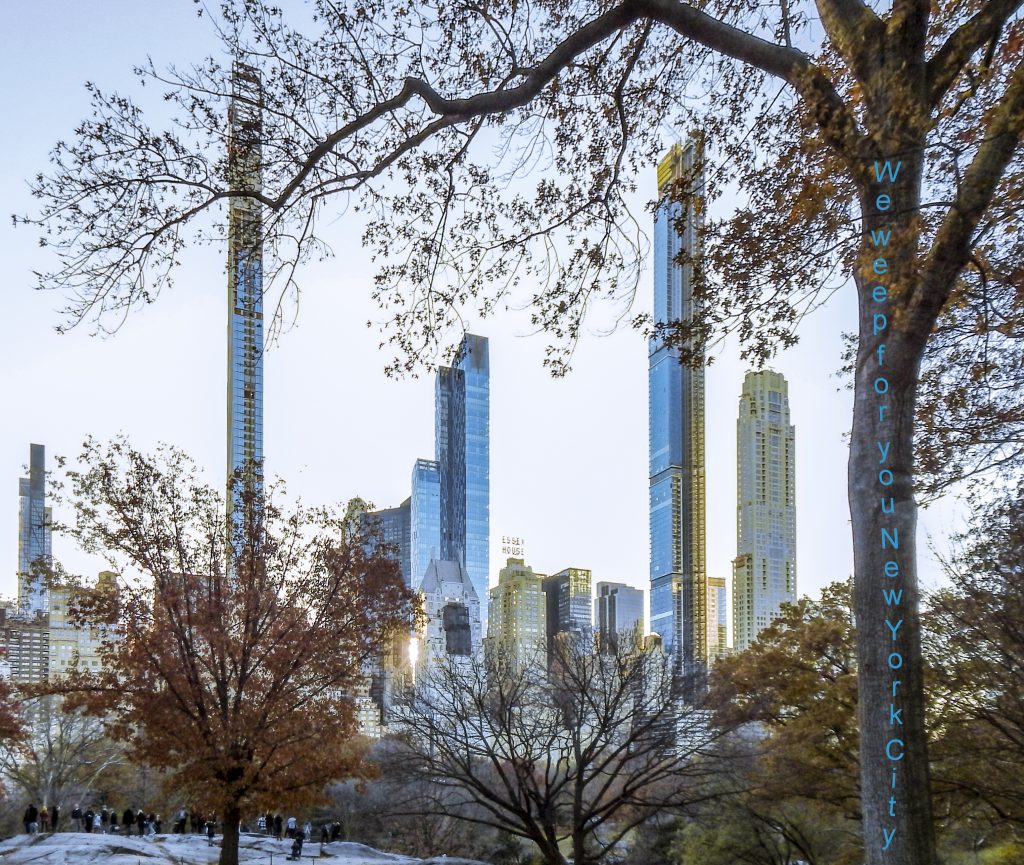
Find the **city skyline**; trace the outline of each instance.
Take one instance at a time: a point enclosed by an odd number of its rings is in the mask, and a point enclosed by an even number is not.
[[[30,291],[32,270],[44,268],[48,252],[37,247],[32,229],[12,228],[8,219],[0,230],[11,322],[11,336],[1,350],[5,404],[18,406],[16,421],[1,431],[0,468],[11,494],[0,498],[0,548],[0,594],[15,594],[17,502],[12,494],[30,442],[44,442],[51,455],[75,456],[85,435],[108,438],[124,430],[143,451],[168,440],[191,454],[218,486],[223,475],[224,381],[214,370],[224,369],[224,246],[188,252],[175,289],[129,319],[113,338],[91,339],[88,325],[61,336],[53,332],[62,298]],[[593,569],[594,579],[648,586],[645,342],[628,327],[604,338],[614,314],[586,325],[569,377],[552,381],[543,367],[543,338],[523,338],[533,330],[527,317],[511,309],[484,321],[469,319],[466,326],[491,342],[491,561],[498,563],[501,534],[525,536],[528,560],[542,569],[577,562]],[[360,216],[349,213],[337,222],[336,259],[306,265],[296,327],[270,348],[264,383],[267,406],[268,474],[286,477],[291,492],[309,502],[336,502],[358,494],[383,507],[409,496],[410,461],[433,453],[429,417],[433,407],[432,374],[395,382],[382,373],[392,353],[379,350],[380,334],[365,324],[386,316],[368,298],[374,268],[359,244]],[[113,2],[111,14],[126,23],[116,41],[88,9],[71,8],[56,22],[25,6],[12,13],[12,49],[3,60],[10,81],[33,83],[14,87],[4,96],[10,128],[1,175],[8,209],[22,214],[32,206],[23,181],[45,165],[47,149],[88,113],[87,79],[109,88],[128,86],[129,69],[151,52],[157,65],[181,58],[180,46],[187,43],[197,58],[214,47],[207,28],[169,5],[137,20],[130,5]],[[845,482],[850,397],[834,374],[841,364],[841,331],[853,329],[856,315],[851,288],[808,319],[798,344],[771,363],[790,380],[795,424],[803,431],[797,478],[798,499],[815,503],[797,515],[800,592],[814,594],[824,583],[848,576],[852,559]],[[728,340],[707,372],[708,575],[727,576],[735,553],[735,394],[747,368]],[[56,537],[54,553],[73,570],[92,575],[104,567]],[[922,541],[930,530],[939,540],[956,524],[947,505],[922,512]],[[640,215],[655,183],[651,166],[634,203]],[[634,310],[650,309],[650,262]],[[939,571],[922,544],[923,580],[935,582]],[[666,145],[679,135],[665,129]],[[403,454],[394,465],[385,454]]]

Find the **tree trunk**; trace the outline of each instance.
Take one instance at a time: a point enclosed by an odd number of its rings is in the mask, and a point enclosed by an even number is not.
[[[241,813],[240,809],[236,804],[225,810],[222,823],[223,833],[219,865],[238,865],[239,859],[239,832]]]
[[[872,184],[861,201],[866,233],[856,277],[859,300],[859,339],[848,482],[853,534],[859,693],[860,768],[864,847],[867,865],[936,865],[926,736],[916,560],[916,504],[913,491],[913,430],[918,372],[928,334],[908,333],[901,306],[912,282],[916,236],[913,227],[920,186],[919,176],[905,163],[897,183]],[[891,193],[894,217],[877,211],[877,195]],[[892,229],[888,247],[873,242],[871,229]],[[873,266],[881,258],[886,264]]]

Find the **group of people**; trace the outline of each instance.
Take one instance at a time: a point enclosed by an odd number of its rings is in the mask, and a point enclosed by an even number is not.
[[[296,818],[292,816],[285,819],[279,814],[266,813],[259,816],[257,820],[257,830],[271,836],[280,841],[285,837],[292,840],[291,854],[286,858],[292,861],[298,860],[301,855],[302,847],[304,842],[312,839],[313,828],[311,823],[307,821],[300,827]],[[321,828],[320,839],[322,845],[339,839],[341,831],[341,823],[336,822],[324,824]]]
[[[120,816],[117,811],[104,805],[98,811],[90,807],[83,811],[77,803],[70,815],[73,822],[73,831],[102,834],[119,834],[144,836],[162,834],[163,828],[161,816],[152,812],[146,813],[141,809],[126,808]],[[60,830],[60,811],[58,806],[38,808],[31,802],[26,809],[23,820],[26,834],[56,832]],[[173,827],[176,833],[184,834],[188,827],[192,833],[205,833],[212,842],[216,829],[216,820],[215,816],[203,817],[196,813],[190,813],[182,808]]]

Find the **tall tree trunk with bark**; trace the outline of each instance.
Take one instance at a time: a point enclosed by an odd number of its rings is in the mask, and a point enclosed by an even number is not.
[[[858,661],[861,795],[866,861],[871,865],[936,865],[925,720],[916,559],[917,506],[914,496],[914,425],[918,376],[928,333],[920,334],[921,321],[907,312],[917,284],[923,140],[908,142],[889,135],[878,147],[884,156],[870,163],[860,197],[864,232],[855,272],[858,300],[859,337],[848,480],[853,536]]]

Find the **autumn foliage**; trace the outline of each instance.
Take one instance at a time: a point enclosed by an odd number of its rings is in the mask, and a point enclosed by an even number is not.
[[[241,817],[264,808],[281,808],[317,798],[328,781],[362,772],[352,701],[364,664],[395,631],[408,627],[415,609],[396,565],[363,526],[357,501],[341,517],[327,510],[278,510],[279,487],[264,496],[251,490],[238,497],[244,502],[228,528],[223,497],[199,480],[194,466],[177,450],[165,449],[151,459],[118,440],[105,449],[89,440],[77,469],[68,470],[66,486],[78,521],[66,529],[87,550],[106,554],[123,575],[117,592],[82,590],[77,615],[86,622],[119,622],[103,648],[104,667],[100,673],[76,672],[56,686],[70,704],[106,717],[111,735],[130,743],[138,761],[166,771],[169,784],[187,796],[189,804],[215,811],[225,827],[221,863],[237,862],[237,830]]]

